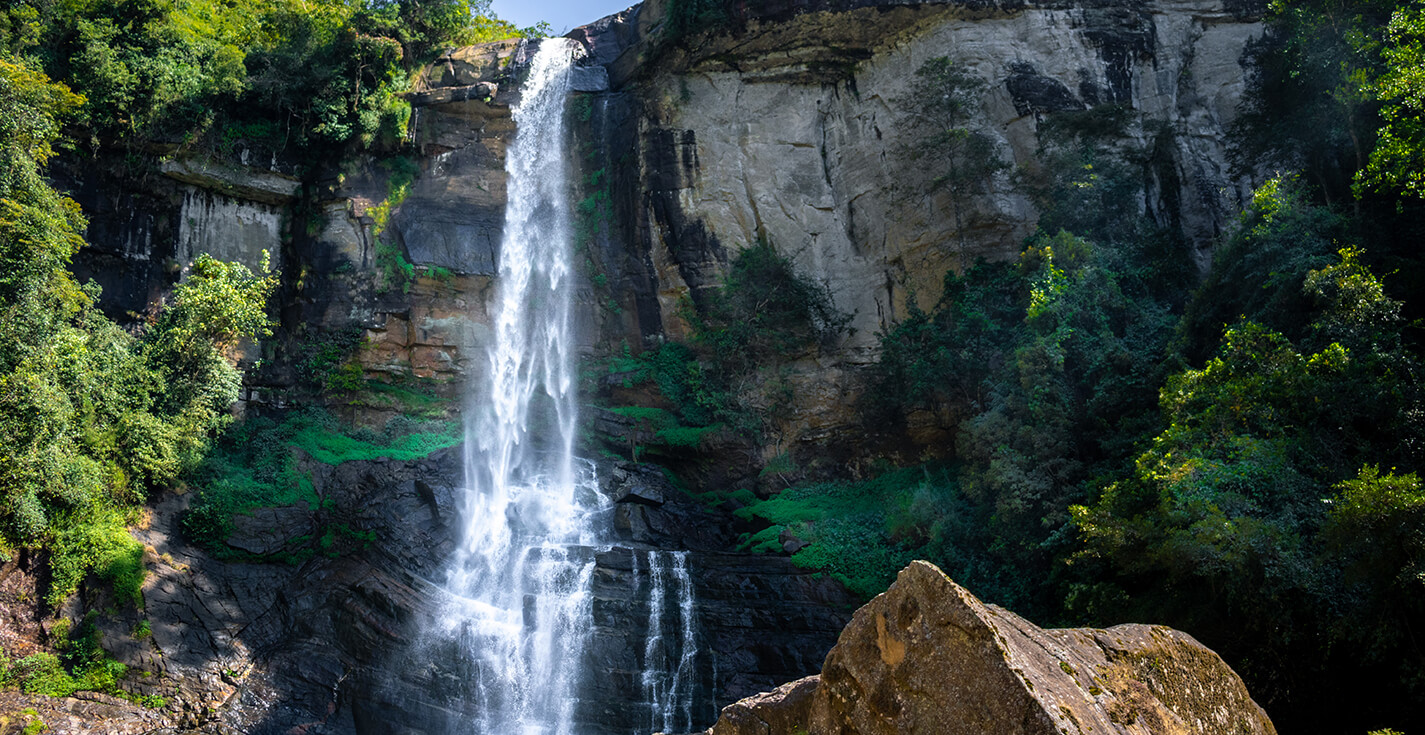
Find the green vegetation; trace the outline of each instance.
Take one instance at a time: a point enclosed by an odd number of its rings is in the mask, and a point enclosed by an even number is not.
[[[241,377],[225,355],[239,340],[267,335],[266,301],[276,277],[200,255],[158,314],[133,334],[107,320],[95,307],[98,287],[78,285],[66,269],[70,258],[81,245],[84,221],[74,202],[61,196],[41,178],[41,168],[52,155],[60,128],[82,100],[28,67],[0,60],[0,277],[0,477],[0,546],[49,549],[50,577],[45,599],[53,607],[73,592],[90,572],[113,581],[122,599],[138,603],[142,548],[124,531],[136,506],[154,489],[170,484],[202,455],[209,433],[226,423],[226,408],[236,398]]]
[[[948,57],[938,57],[925,62],[917,69],[909,92],[896,103],[905,112],[904,127],[917,142],[902,151],[902,155],[925,166],[928,180],[914,190],[917,197],[944,191],[950,200],[950,210],[956,228],[959,250],[964,254],[972,212],[971,201],[974,196],[987,192],[990,177],[1009,166],[999,156],[990,138],[967,127],[978,111],[979,99],[987,85],[984,80],[958,67]]]
[[[1378,100],[1384,104],[1381,115],[1385,124],[1378,132],[1378,139],[1365,168],[1357,172],[1357,187],[1372,186],[1386,190],[1399,190],[1411,196],[1425,198],[1425,8],[1411,7],[1394,11],[1388,27],[1388,43],[1383,52],[1385,70],[1373,85]],[[1363,94],[1372,90],[1364,87]]]
[[[382,293],[394,286],[399,286],[403,293],[408,293],[416,274],[416,267],[407,261],[402,246],[386,233],[391,211],[404,201],[418,172],[418,166],[412,158],[402,156],[384,160],[380,165],[389,171],[387,196],[380,204],[368,209],[368,215],[373,218],[372,234],[377,240],[376,250],[377,262],[383,275],[379,289]]]
[[[728,370],[745,372],[774,358],[803,353],[835,342],[851,317],[836,310],[825,287],[811,282],[797,274],[790,260],[764,240],[740,251],[733,260],[718,296],[684,311],[694,329],[693,342],[704,348]]]
[[[426,421],[400,416],[389,421],[383,431],[346,428],[324,410],[312,409],[290,413],[280,421],[264,417],[253,417],[230,427],[217,438],[204,460],[184,476],[198,494],[181,521],[185,531],[192,539],[223,559],[237,554],[223,542],[231,531],[232,517],[263,507],[281,507],[304,503],[313,511],[323,506],[308,475],[300,468],[299,455],[327,464],[383,458],[402,460],[415,459],[458,443],[463,438],[458,422]],[[322,539],[322,549],[329,548],[334,537]]]
[[[392,148],[404,139],[412,108],[399,94],[409,86],[413,71],[447,47],[537,33],[548,28],[518,29],[489,15],[488,0],[280,0],[276,2],[249,0],[22,0],[0,10],[0,54],[19,59],[63,81],[88,100],[82,121],[91,134],[90,145],[139,145],[156,140],[222,152],[239,141],[264,150],[318,150],[353,143],[363,147]]]
[[[94,614],[90,613],[80,624],[77,630],[71,632],[67,618],[56,621],[51,634],[55,648],[60,654],[38,653],[15,660],[8,659],[0,650],[0,688],[16,688],[27,694],[55,697],[67,697],[81,691],[93,691],[115,696],[151,708],[161,708],[167,704],[161,697],[136,696],[120,688],[119,684],[129,669],[108,655],[102,647],[102,636],[94,623]],[[26,710],[30,717],[39,717],[35,710]],[[31,727],[39,720],[32,720]]]
[[[872,481],[859,483],[847,482],[817,483],[788,489],[767,500],[757,501],[735,511],[736,516],[745,520],[759,519],[772,525],[757,533],[744,535],[743,549],[764,552],[781,552],[780,536],[784,529],[808,545],[791,557],[800,566],[825,570],[856,593],[868,598],[884,590],[902,567],[917,556],[901,538],[896,524],[904,519],[919,492],[928,492],[953,483],[946,471],[914,468],[891,471]]]
[[[764,242],[741,250],[731,263],[721,289],[698,305],[686,301],[682,314],[693,328],[689,343],[665,342],[635,355],[626,346],[623,355],[608,362],[604,372],[619,379],[624,390],[644,386],[656,389],[658,406],[616,406],[611,410],[635,421],[635,431],[653,437],[648,449],[666,455],[685,455],[701,446],[705,437],[725,429],[746,436],[755,436],[765,429],[764,417],[772,414],[786,397],[775,374],[781,360],[814,353],[838,339],[850,317],[835,310],[827,291],[798,275],[787,258]],[[639,453],[636,445],[629,448],[632,455]]]

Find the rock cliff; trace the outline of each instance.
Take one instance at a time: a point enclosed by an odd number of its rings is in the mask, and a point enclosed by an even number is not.
[[[938,299],[943,273],[981,258],[1011,259],[1040,216],[1022,184],[1042,169],[1043,123],[1056,114],[1115,106],[1130,121],[1116,145],[1137,173],[1136,208],[1177,233],[1201,264],[1234,215],[1250,183],[1231,176],[1224,141],[1244,87],[1246,45],[1263,32],[1253,3],[1228,0],[1170,0],[1021,2],[848,0],[727,3],[725,25],[675,38],[665,0],[652,1],[571,32],[584,46],[570,153],[578,168],[579,240],[585,272],[579,288],[585,352],[606,354],[687,335],[679,304],[711,299],[732,257],[746,246],[767,241],[828,292],[850,321],[838,344],[779,366],[796,399],[780,419],[783,441],[823,447],[856,436],[860,369],[876,359],[879,334],[904,317],[911,295],[924,306]],[[75,260],[81,278],[94,277],[106,288],[105,309],[140,314],[171,284],[185,258],[203,250],[256,265],[265,249],[282,275],[281,333],[253,384],[255,401],[284,404],[304,355],[323,334],[346,331],[366,337],[357,360],[367,378],[428,381],[450,397],[483,366],[476,355],[487,337],[486,306],[503,219],[504,151],[514,131],[510,111],[529,44],[509,41],[450,51],[422,74],[415,88],[409,159],[356,156],[293,176],[293,164],[249,153],[241,140],[223,162],[175,158],[138,175],[121,166],[72,166],[65,178],[90,217],[90,247]],[[1004,167],[963,203],[932,187],[936,172],[916,155],[922,142],[907,121],[916,69],[939,56],[984,84],[967,127],[989,141]]]
[[[726,4],[726,26],[670,40],[665,2],[654,0],[574,33],[609,70],[611,90],[592,99],[585,197],[611,199],[592,235],[594,262],[611,283],[618,314],[604,317],[606,340],[685,336],[679,303],[711,298],[735,252],[763,240],[791,259],[803,275],[824,287],[851,322],[837,347],[780,366],[797,399],[778,427],[786,440],[826,446],[855,436],[859,368],[876,360],[880,334],[905,316],[910,297],[924,307],[938,300],[944,273],[983,259],[1012,259],[1040,217],[1023,183],[1042,172],[1043,121],[1058,113],[1115,107],[1132,121],[1116,144],[1137,170],[1136,208],[1159,225],[1178,232],[1200,266],[1239,209],[1250,183],[1233,177],[1227,162],[1225,137],[1245,85],[1244,50],[1263,31],[1249,4],[1210,0],[1118,2],[758,2]],[[938,56],[984,84],[968,128],[987,139],[1006,168],[989,177],[980,192],[959,203],[932,185],[939,172],[918,154],[924,142],[910,123],[915,70]],[[954,205],[968,209],[963,217],[950,216]]]
[[[1268,717],[1253,701],[1238,677],[1218,656],[1186,634],[1160,626],[1122,625],[1107,629],[1043,630],[1004,609],[982,603],[927,562],[916,562],[902,571],[893,586],[858,611],[827,657],[821,673],[727,707],[707,735],[931,734],[1192,733],[1271,735],[1276,732]]]

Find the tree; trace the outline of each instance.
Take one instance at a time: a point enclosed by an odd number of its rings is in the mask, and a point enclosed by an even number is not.
[[[1142,445],[1131,474],[1107,485],[1097,502],[1071,509],[1085,546],[1073,562],[1084,572],[1076,600],[1082,611],[1114,619],[1147,616],[1189,629],[1230,658],[1245,662],[1245,674],[1266,685],[1264,697],[1301,696],[1328,668],[1400,662],[1403,651],[1380,649],[1369,659],[1346,661],[1329,658],[1333,640],[1351,644],[1371,636],[1403,641],[1409,637],[1398,617],[1382,623],[1380,609],[1364,601],[1342,570],[1355,560],[1380,559],[1372,548],[1384,538],[1322,530],[1419,524],[1414,481],[1361,469],[1382,466],[1419,467],[1422,399],[1419,362],[1402,346],[1400,303],[1387,297],[1380,279],[1362,264],[1358,250],[1344,249],[1334,263],[1310,272],[1301,285],[1314,318],[1297,340],[1249,320],[1228,328],[1215,358],[1170,377],[1159,395],[1165,430]],[[1397,564],[1389,579],[1419,553],[1407,532],[1396,537],[1386,565]],[[1370,625],[1339,624],[1338,611],[1355,608]],[[1329,535],[1339,544],[1332,554],[1322,554],[1320,542]],[[1287,659],[1296,659],[1298,672],[1284,673],[1279,667]]]
[[[1356,189],[1358,193],[1366,189],[1395,190],[1414,197],[1425,198],[1425,9],[1417,7],[1399,10],[1392,15],[1388,28],[1388,44],[1383,52],[1385,71],[1373,86],[1377,96],[1384,105],[1380,113],[1384,122],[1365,168],[1356,174]]]
[[[142,549],[123,529],[129,513],[150,489],[169,483],[194,459],[236,395],[240,377],[222,352],[237,339],[266,335],[265,303],[276,282],[272,275],[255,276],[242,267],[200,257],[190,278],[177,288],[171,304],[138,338],[109,321],[96,307],[98,287],[77,285],[67,269],[70,257],[82,244],[84,221],[76,204],[51,188],[40,173],[53,152],[64,123],[82,101],[65,87],[22,65],[0,61],[0,552],[17,545],[49,550],[51,583],[46,599],[56,605],[91,571],[123,578],[130,588]]]
[[[923,163],[929,172],[928,191],[947,193],[956,228],[960,254],[963,259],[966,250],[973,198],[987,191],[993,174],[1008,168],[989,137],[968,127],[978,111],[979,98],[986,85],[983,79],[959,67],[949,57],[937,57],[926,62],[917,69],[909,91],[897,104],[907,111],[904,123],[913,143],[904,146],[901,151],[909,160]]]

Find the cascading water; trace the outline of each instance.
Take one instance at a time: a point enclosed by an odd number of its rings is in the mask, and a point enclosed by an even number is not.
[[[650,732],[687,732],[694,729],[694,689],[696,685],[697,643],[695,635],[694,607],[695,603],[686,552],[669,552],[649,551],[648,555],[649,571],[649,610],[641,681],[644,697],[650,709]],[[635,555],[635,578],[639,571]]]
[[[590,584],[594,563],[592,555],[580,552],[599,541],[585,516],[601,501],[597,493],[585,492],[594,481],[589,470],[576,467],[573,446],[577,418],[572,367],[571,293],[569,193],[565,160],[565,114],[574,45],[547,41],[535,53],[515,116],[518,133],[507,157],[508,199],[486,385],[467,409],[465,453],[466,497],[464,537],[446,587],[451,596],[443,621],[446,632],[463,643],[468,688],[477,720],[470,729],[481,734],[567,735],[571,732],[582,652],[592,626]]]
[[[507,155],[507,204],[486,382],[475,391],[466,411],[464,536],[451,564],[437,634],[422,651],[453,650],[459,686],[450,729],[463,735],[573,735],[580,732],[643,732],[691,728],[698,687],[693,587],[686,552],[636,551],[647,559],[648,618],[636,680],[641,686],[627,702],[601,703],[602,710],[648,711],[651,716],[619,726],[580,715],[581,680],[590,664],[589,643],[595,627],[593,583],[597,557],[611,548],[607,526],[611,501],[600,493],[592,464],[573,456],[577,414],[573,360],[576,341],[571,316],[573,281],[565,112],[577,43],[550,38],[538,44],[514,114],[517,133]],[[635,585],[644,574],[635,566]]]

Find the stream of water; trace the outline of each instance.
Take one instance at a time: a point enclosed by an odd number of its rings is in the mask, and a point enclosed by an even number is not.
[[[574,456],[577,416],[572,299],[574,292],[566,106],[577,43],[549,38],[538,45],[514,113],[517,134],[507,153],[507,204],[485,384],[474,387],[466,413],[464,530],[446,586],[448,601],[440,624],[447,640],[458,640],[472,721],[461,724],[460,731],[480,735],[578,735],[581,682],[589,667],[587,652],[594,627],[592,583],[596,556],[611,546],[606,526],[611,501],[600,493],[592,464]],[[616,703],[652,713],[635,731],[648,732],[691,726],[696,654],[694,597],[686,553],[647,551],[644,565],[635,565],[634,580],[647,596],[649,617],[641,653],[643,702]]]

